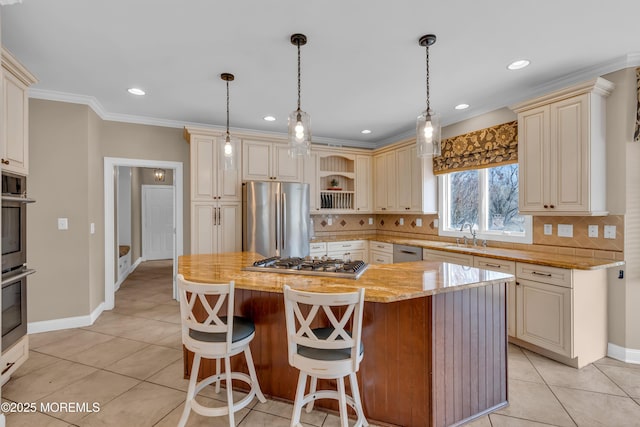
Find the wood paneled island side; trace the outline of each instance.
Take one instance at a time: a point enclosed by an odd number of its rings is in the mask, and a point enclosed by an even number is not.
[[[266,396],[293,401],[298,372],[289,366],[287,359],[287,343],[282,286],[288,284],[295,288],[321,292],[340,292],[355,287],[365,287],[365,308],[363,326],[364,359],[358,375],[365,414],[369,421],[406,426],[445,426],[454,425],[507,405],[507,377],[506,284],[515,279],[511,275],[452,264],[435,262],[416,262],[397,264],[373,265],[357,280],[298,275],[241,271],[244,267],[263,257],[256,253],[239,252],[218,254],[181,256],[179,262],[179,271],[186,279],[201,282],[219,282],[236,281],[235,313],[252,318],[256,325],[256,336],[251,345],[260,385]],[[199,374],[205,377],[215,370],[215,363],[204,363]],[[185,350],[185,375],[190,373],[192,354]],[[320,405],[335,409],[332,401],[318,401]],[[240,360],[236,369],[247,369]]]

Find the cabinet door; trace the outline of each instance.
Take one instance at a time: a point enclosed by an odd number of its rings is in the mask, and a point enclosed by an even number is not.
[[[289,155],[289,150],[287,144],[273,144],[272,148],[273,152],[272,156],[273,160],[273,168],[272,173],[277,181],[302,182],[302,172],[301,174],[302,167],[302,159],[298,156],[292,159]]]
[[[519,142],[518,146],[519,166],[519,210],[523,213],[547,211],[543,206],[551,204],[549,198],[549,143],[549,106],[544,106],[523,112],[518,115],[518,132]]]
[[[517,326],[516,337],[523,340],[568,357],[573,357],[571,333],[572,305],[572,289],[523,279],[518,279],[516,288],[517,320]]]
[[[375,250],[371,249],[373,250],[370,250],[369,258],[369,262],[371,263],[378,264],[389,264],[393,263],[393,255],[388,253]]]
[[[2,169],[13,172],[23,175],[28,175],[28,99],[26,90],[26,86],[6,70],[2,70],[2,88],[4,100],[4,128],[2,132]]]
[[[241,224],[242,218],[241,203],[237,202],[225,202],[219,204],[217,216],[217,225],[215,229],[217,244],[217,252],[221,253],[228,252],[238,252],[242,250],[242,234]]]
[[[411,156],[411,147],[404,147],[396,151],[396,163],[397,179],[397,205],[398,209],[407,211],[412,209],[412,198],[413,192],[412,186],[414,182],[413,176],[413,172],[415,168],[414,161]]]
[[[272,161],[271,156],[271,144],[266,142],[250,141],[245,140],[243,143],[242,170],[243,170],[242,177],[243,180],[253,180],[266,181],[275,179],[275,176],[271,172],[271,165]]]
[[[385,159],[386,177],[387,184],[386,211],[394,211],[398,209],[397,194],[397,179],[396,156],[396,152],[389,152],[384,155]]]
[[[355,174],[355,205],[357,213],[367,213],[372,211],[372,189],[371,184],[372,180],[371,161],[371,157],[366,155],[356,155]]]
[[[590,208],[588,204],[589,190],[589,117],[588,94],[575,97],[554,103],[550,105],[551,150],[550,163],[551,168],[550,183],[550,203],[554,206],[552,210],[557,212],[572,211],[588,211]]]
[[[387,202],[387,187],[388,183],[386,179],[387,174],[386,171],[386,165],[384,155],[378,155],[373,158],[374,166],[374,185],[375,189],[374,193],[375,211],[382,211],[386,210]]]
[[[217,214],[217,205],[213,203],[191,203],[191,254],[201,254],[214,253],[216,250],[216,244],[214,240],[215,214]]]
[[[213,137],[195,136],[190,140],[190,152],[191,178],[191,200],[197,200],[210,201],[216,196],[215,183],[214,177],[216,172],[214,165],[214,150],[215,142]]]
[[[320,196],[319,187],[318,166],[319,158],[318,153],[312,152],[310,156],[303,159],[303,182],[309,184],[309,209],[312,214],[315,212],[320,210]]]

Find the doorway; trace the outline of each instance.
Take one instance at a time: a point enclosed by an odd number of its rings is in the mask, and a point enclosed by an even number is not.
[[[183,164],[178,162],[104,157],[104,176],[105,258],[105,309],[110,310],[114,308],[115,303],[116,261],[118,257],[116,241],[115,218],[115,193],[117,170],[118,166],[149,168],[161,168],[173,171],[173,186],[168,186],[174,189],[172,199],[173,225],[172,229],[174,236],[172,243],[172,253],[170,257],[173,261],[173,298],[177,297],[176,282],[178,257],[183,254]]]

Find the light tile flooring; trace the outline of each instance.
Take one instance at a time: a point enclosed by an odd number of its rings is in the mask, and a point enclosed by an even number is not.
[[[80,402],[99,403],[100,412],[65,411],[7,414],[7,426],[175,426],[182,412],[187,382],[183,377],[178,304],[171,299],[171,264],[167,261],[155,261],[141,264],[116,294],[116,309],[104,312],[92,327],[30,335],[30,358],[2,389],[3,402],[35,403],[39,410],[40,403]],[[509,407],[468,424],[475,427],[494,426],[640,426],[640,365],[630,365],[606,358],[579,371],[515,346],[509,346]],[[242,426],[289,426],[292,405],[272,400],[260,405],[255,398],[253,403],[236,415],[236,424]],[[311,414],[303,413],[303,426],[339,426],[338,417],[315,409]],[[188,426],[224,426],[228,422],[226,417],[206,418],[191,412]],[[203,403],[220,403],[225,397],[208,390],[202,398]]]

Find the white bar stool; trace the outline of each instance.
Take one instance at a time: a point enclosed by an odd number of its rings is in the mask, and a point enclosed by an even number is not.
[[[306,412],[312,411],[314,401],[318,399],[337,399],[339,403],[341,426],[348,427],[347,404],[355,410],[357,416],[356,427],[369,425],[363,411],[356,375],[364,352],[361,340],[364,294],[364,289],[348,293],[320,293],[308,292],[291,289],[288,285],[284,285],[284,292],[289,364],[300,370],[295,399],[291,427],[299,427],[302,407],[307,404]],[[316,390],[317,379],[335,379],[337,383],[337,390]],[[331,326],[311,329],[311,325],[318,316],[321,308]],[[345,376],[349,377],[352,396],[346,395],[344,380]],[[309,393],[305,395],[307,377],[311,377]],[[351,331],[347,329],[351,322]]]
[[[233,316],[233,321],[229,325],[227,316],[218,316],[226,298],[227,313],[231,316],[234,311],[234,282],[219,284],[197,283],[185,280],[181,274],[177,278],[179,291],[182,332],[182,341],[186,348],[194,353],[194,356],[184,410],[177,426],[185,426],[191,410],[205,416],[214,416],[229,415],[229,426],[235,426],[234,413],[248,405],[255,395],[262,404],[266,402],[259,385],[249,345],[255,335],[255,325],[251,320],[243,317]],[[227,406],[214,408],[205,406],[195,401],[195,396],[205,387],[215,382],[216,393],[220,391],[220,381],[225,381],[227,400]],[[197,382],[201,358],[216,359],[216,374]],[[243,381],[250,385],[251,389],[247,395],[235,404],[233,400],[232,379]],[[231,372],[230,358],[244,351],[249,373]],[[220,373],[220,359],[225,361],[225,373]]]

